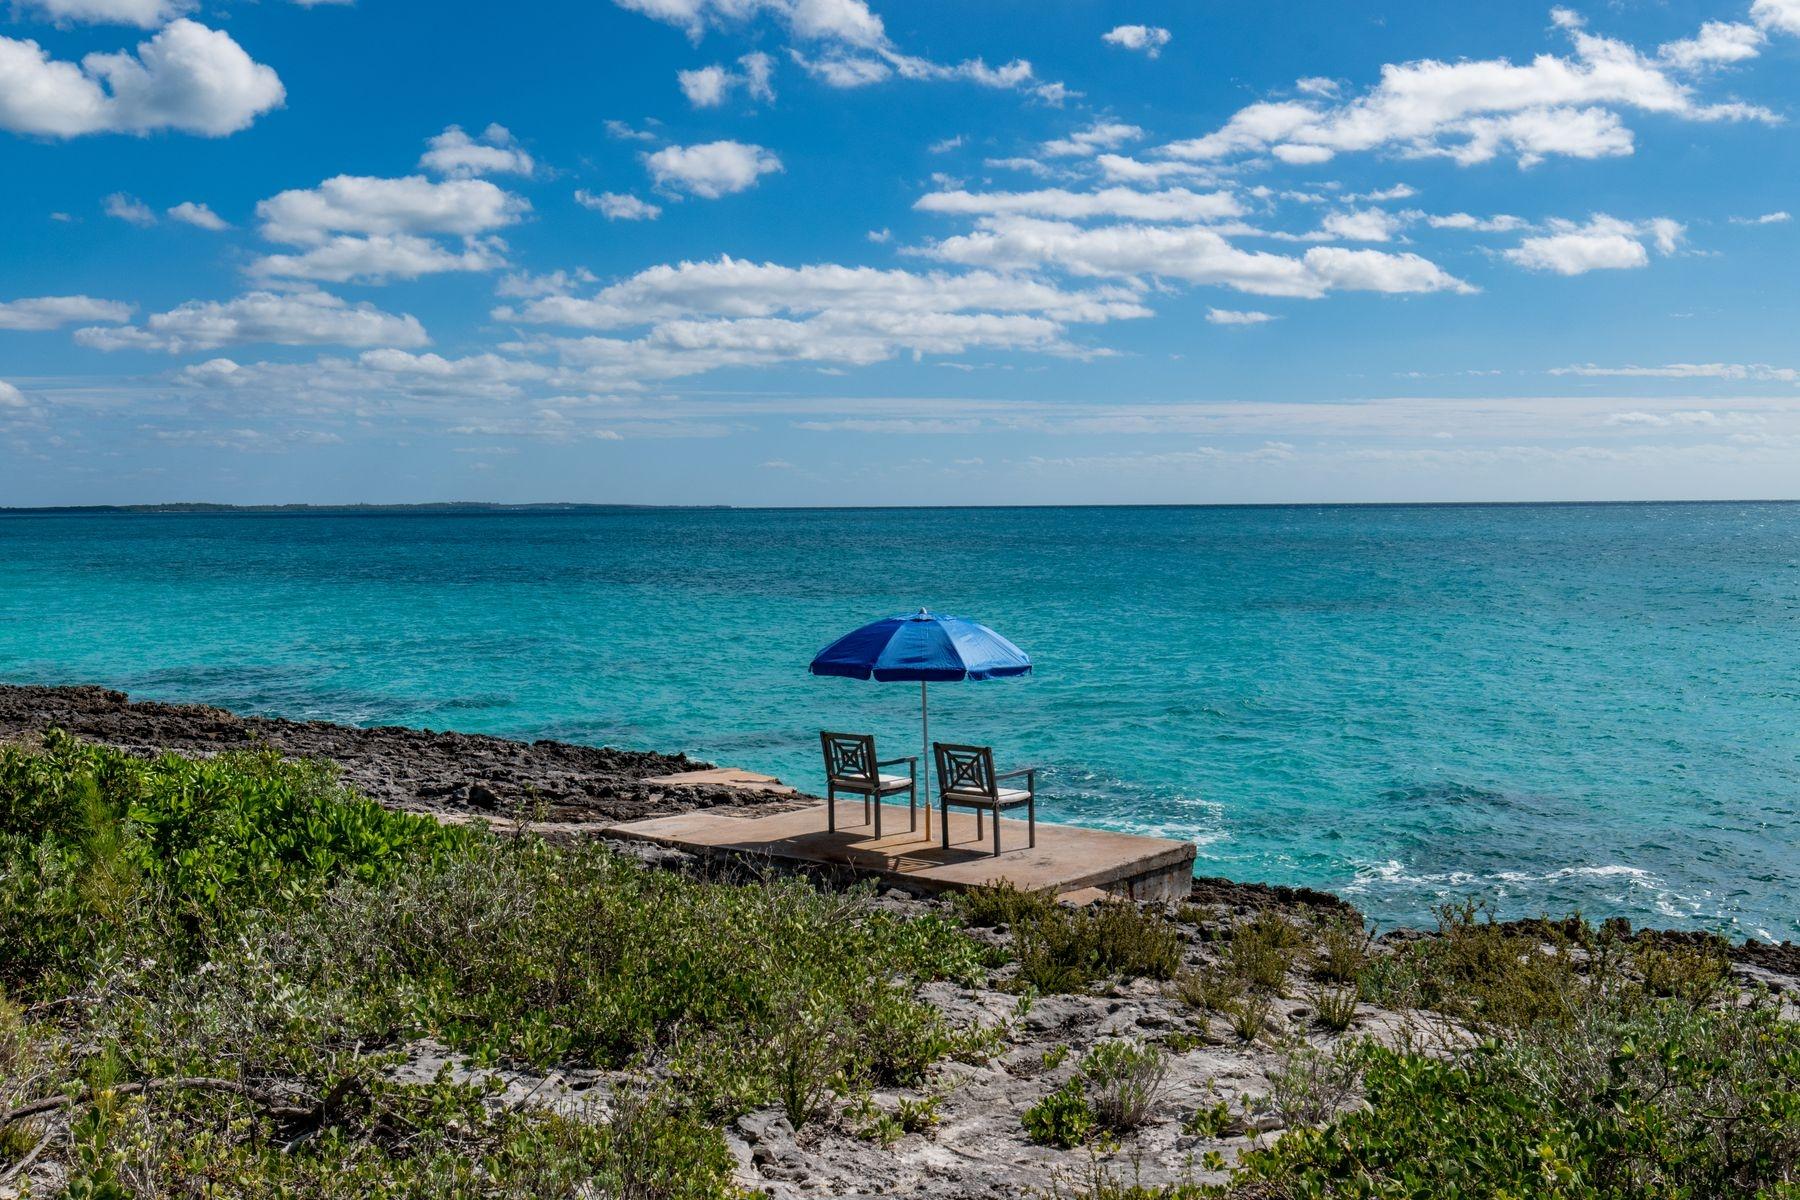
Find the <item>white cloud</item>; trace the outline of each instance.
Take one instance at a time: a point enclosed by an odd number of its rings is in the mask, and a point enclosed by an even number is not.
[[[27,404],[25,398],[18,388],[9,382],[0,379],[0,408],[24,408]]]
[[[1480,219],[1468,213],[1458,212],[1444,215],[1426,215],[1425,220],[1430,227],[1478,232],[1513,232],[1527,227],[1530,223],[1514,215],[1500,214]]]
[[[1590,158],[1630,154],[1634,144],[1616,109],[1626,108],[1692,120],[1775,120],[1769,111],[1742,104],[1702,104],[1688,84],[1669,75],[1669,64],[1645,56],[1624,42],[1588,33],[1571,13],[1557,9],[1556,20],[1575,45],[1572,56],[1542,54],[1523,65],[1500,59],[1447,62],[1428,59],[1384,66],[1380,83],[1352,100],[1331,106],[1316,99],[1259,102],[1243,108],[1212,134],[1170,144],[1163,152],[1177,158],[1204,161],[1267,153],[1287,161],[1318,162],[1340,153],[1390,149],[1413,156],[1444,156],[1466,166],[1510,153],[1525,167],[1551,155]]]
[[[1704,23],[1696,36],[1667,43],[1658,48],[1658,58],[1675,66],[1689,71],[1742,61],[1756,57],[1766,39],[1763,31],[1751,24],[1710,21]]]
[[[1026,269],[1051,266],[1082,276],[1156,278],[1227,287],[1252,294],[1316,298],[1338,289],[1396,292],[1472,291],[1476,290],[1418,255],[1318,246],[1299,258],[1238,248],[1215,230],[1194,226],[1111,225],[1094,228],[1023,217],[985,217],[974,233],[943,239],[924,251],[940,260],[1000,269]]]
[[[364,236],[341,235],[311,246],[299,254],[270,254],[257,259],[247,268],[251,275],[263,278],[285,278],[341,283],[353,281],[377,284],[448,272],[482,272],[506,267],[506,246],[497,238],[464,238],[460,250],[454,250],[433,239],[404,234]]]
[[[966,81],[984,86],[1024,91],[1047,103],[1058,104],[1073,94],[1062,83],[1038,81],[1029,62],[1018,60],[993,68],[980,58],[947,65],[903,53],[889,40],[882,21],[863,0],[614,0],[619,6],[683,28],[696,43],[709,27],[738,27],[764,15],[783,25],[792,39],[818,47],[819,52],[811,55],[790,47],[789,56],[812,76],[835,88],[856,88],[896,78],[915,81]],[[695,80],[701,96],[710,98],[717,80]]]
[[[145,29],[157,28],[196,7],[193,0],[21,0],[23,8],[59,25],[77,23],[130,25]]]
[[[940,154],[951,152],[961,147],[965,142],[965,137],[961,134],[942,139],[932,143],[927,148],[929,153]]]
[[[741,70],[735,72],[717,64],[698,69],[678,71],[678,84],[691,105],[696,108],[720,107],[734,90],[742,89],[751,100],[769,103],[775,99],[772,83],[773,59],[765,53],[753,52],[738,59]]]
[[[1519,246],[1502,252],[1510,261],[1529,269],[1573,276],[1600,269],[1629,269],[1645,267],[1649,262],[1648,240],[1664,256],[1674,252],[1685,230],[1679,223],[1664,217],[1642,222],[1629,222],[1598,213],[1585,224],[1559,219],[1547,222],[1548,233],[1523,239]]]
[[[1138,24],[1118,25],[1101,36],[1103,42],[1129,50],[1143,52],[1147,57],[1155,58],[1172,39],[1170,31],[1163,27]]]
[[[659,140],[659,135],[648,130],[638,130],[627,123],[616,119],[608,119],[604,124],[608,136],[618,140],[653,142]],[[650,124],[657,124],[653,119]]]
[[[190,301],[171,310],[150,315],[141,326],[91,327],[78,330],[74,336],[80,344],[102,350],[140,349],[180,353],[250,343],[416,347],[430,340],[414,316],[389,314],[365,302],[354,305],[327,293],[314,291],[282,292],[249,292],[228,302]]]
[[[1800,0],[1755,0],[1751,9],[1752,18],[1760,27],[1800,36]]]
[[[274,70],[253,61],[229,35],[184,18],[172,22],[137,47],[136,53],[92,53],[79,63],[51,59],[37,42],[0,37],[0,128],[18,133],[65,138],[105,132],[145,133],[172,130],[219,137],[247,128],[257,116],[283,103],[284,89]]]
[[[869,365],[900,354],[953,355],[976,349],[1078,354],[1065,338],[1066,326],[1148,316],[1135,288],[1114,286],[1072,292],[1031,277],[978,271],[954,275],[826,264],[792,267],[726,259],[653,267],[587,297],[547,295],[517,308],[496,309],[496,320],[607,332],[647,327],[640,337],[551,338],[511,348],[554,350],[573,369],[588,373],[588,386],[617,386],[626,381],[668,379],[731,366],[769,366],[787,363],[839,367]]]
[[[460,179],[486,175],[506,173],[531,176],[535,169],[534,161],[504,126],[495,123],[489,125],[478,138],[471,137],[459,125],[452,125],[428,140],[428,148],[419,161],[419,167],[437,174]]]
[[[1174,160],[1148,162],[1115,154],[1099,154],[1095,161],[1107,178],[1126,182],[1158,185],[1171,178],[1204,178],[1213,175],[1213,169],[1199,164]]]
[[[220,231],[230,228],[230,224],[218,216],[206,203],[183,202],[168,208],[167,213],[171,219],[210,231]]]
[[[1674,363],[1656,367],[1634,366],[1601,366],[1592,363],[1552,369],[1549,374],[1568,376],[1673,379],[1681,380],[1710,379],[1759,382],[1800,383],[1800,369],[1772,366],[1768,364]]]
[[[1337,81],[1328,77],[1315,76],[1298,79],[1295,84],[1295,89],[1303,94],[1320,97],[1332,97],[1338,94],[1340,87]]]
[[[776,155],[760,146],[732,141],[717,141],[689,146],[671,146],[646,156],[645,162],[656,184],[661,187],[710,199],[741,192],[755,186],[762,175],[782,170],[782,164]]]
[[[1220,309],[1215,307],[1208,309],[1205,320],[1213,324],[1231,326],[1245,326],[1265,323],[1278,320],[1278,316],[1265,312],[1252,310],[1246,311]]]
[[[1377,242],[1389,241],[1404,223],[1402,219],[1383,209],[1363,209],[1336,212],[1328,215],[1321,221],[1321,232],[1333,238],[1352,241]]]
[[[1040,149],[1043,154],[1054,157],[1087,157],[1104,150],[1110,150],[1142,136],[1143,130],[1137,126],[1120,122],[1097,120],[1086,127],[1076,131],[1063,138],[1044,142]]]
[[[782,22],[792,35],[803,40],[835,42],[865,49],[883,48],[889,44],[881,19],[870,10],[864,0],[614,0],[620,7],[683,28],[696,42],[708,27],[734,27],[764,13]]]
[[[1746,225],[1767,225],[1785,223],[1791,220],[1791,214],[1784,210],[1766,213],[1755,217],[1735,217],[1730,219],[1733,224]]]
[[[428,234],[479,235],[517,222],[530,207],[527,201],[484,180],[433,181],[419,175],[396,178],[336,176],[311,189],[286,190],[257,204],[264,236],[278,242],[301,245],[320,244],[336,233],[373,235]]]
[[[646,201],[634,195],[608,192],[596,194],[579,189],[574,194],[575,200],[584,207],[600,212],[610,220],[655,220],[661,215],[662,207]]]
[[[26,298],[0,303],[0,329],[18,331],[51,331],[72,323],[89,321],[122,322],[129,320],[133,305],[81,295]]]
[[[927,193],[914,204],[916,209],[926,212],[967,215],[1030,215],[1069,219],[1112,217],[1149,221],[1206,221],[1240,216],[1245,209],[1229,192],[1198,193],[1181,188],[1152,192],[1114,186],[1091,192],[1074,192],[1058,188],[1021,192],[972,193],[961,190]]]
[[[157,220],[155,213],[141,200],[134,196],[121,192],[108,195],[104,201],[104,211],[109,216],[140,227],[147,227],[155,224]]]

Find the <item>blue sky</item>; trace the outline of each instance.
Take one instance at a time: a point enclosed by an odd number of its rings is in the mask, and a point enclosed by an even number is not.
[[[0,504],[449,500],[825,504],[1793,497],[1800,474],[1799,238],[1800,0],[1533,6],[1252,2],[1080,3],[1069,0],[617,0],[511,6],[201,0],[12,0],[0,41]]]

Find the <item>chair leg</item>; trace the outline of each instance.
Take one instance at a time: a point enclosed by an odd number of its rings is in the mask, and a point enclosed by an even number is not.
[[[835,832],[835,790],[828,785],[827,811],[828,809],[828,832]]]
[[[863,822],[865,826],[869,824],[871,819],[870,802],[870,796],[865,792],[863,796],[864,808],[864,817]]]
[[[916,809],[917,791],[916,783],[909,787],[909,832],[917,832],[917,814]]]
[[[1001,824],[1000,811],[997,807],[993,814],[993,825],[994,855],[997,859],[1001,854]]]
[[[881,830],[883,799],[879,791],[873,798],[874,821],[874,838],[879,841],[882,835]]]
[[[950,847],[950,841],[948,811],[948,802],[941,802],[941,815],[940,826],[943,848],[947,851]]]
[[[1035,796],[1033,795],[1028,802],[1028,844],[1029,848],[1035,848]]]
[[[979,840],[983,835],[984,810],[977,808],[975,809],[977,820],[977,839]]]

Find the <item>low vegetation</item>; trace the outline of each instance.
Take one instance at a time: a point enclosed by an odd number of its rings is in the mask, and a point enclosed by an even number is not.
[[[838,1095],[877,1084],[911,1084],[958,1043],[936,1011],[913,997],[921,980],[976,975],[980,948],[948,922],[879,913],[862,893],[825,893],[799,882],[709,883],[646,868],[596,847],[565,848],[443,827],[347,797],[324,771],[262,755],[142,760],[53,736],[42,751],[0,751],[0,1181],[29,1157],[53,1156],[68,1170],[68,1196],[246,1195],[555,1196],[596,1188],[611,1196],[673,1197],[729,1195],[729,1161],[717,1126],[747,1108],[778,1103],[798,1128]],[[472,1065],[585,1067],[619,1073],[584,1115],[504,1103],[478,1075],[397,1082],[425,1038]]]
[[[981,889],[930,916],[792,879],[703,878],[648,867],[602,848],[443,826],[358,800],[321,769],[260,754],[142,759],[51,735],[41,748],[0,748],[0,1193],[35,1174],[71,1200],[158,1196],[694,1199],[737,1196],[723,1128],[744,1112],[778,1112],[806,1139],[844,1130],[878,1146],[945,1134],[968,1116],[937,1063],[1001,1055],[1035,1004],[1075,1011],[1154,1003],[1153,1035],[1042,1041],[1012,1066],[1036,1102],[1003,1116],[1010,1133],[1089,1165],[1056,1193],[1105,1200],[1407,1200],[1439,1196],[1689,1200],[1718,1196],[1800,1199],[1800,1026],[1732,980],[1723,943],[1565,921],[1499,923],[1470,905],[1445,908],[1434,933],[1375,941],[1357,920],[1290,909],[1158,911],[1116,902],[1076,910],[1013,888]],[[1208,1182],[1150,1186],[1116,1174],[1149,1128],[1179,1123]],[[955,1029],[920,993],[928,981],[982,982],[992,968],[1014,1022]],[[1195,1098],[1192,1052],[1241,1054],[1268,1086]]]

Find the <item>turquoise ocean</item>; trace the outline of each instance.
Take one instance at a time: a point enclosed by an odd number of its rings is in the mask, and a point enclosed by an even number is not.
[[[143,698],[212,703],[244,712],[678,750],[818,788],[820,725],[875,732],[885,754],[918,752],[918,686],[810,678],[811,654],[864,620],[926,606],[990,623],[1035,657],[1032,677],[932,688],[934,735],[995,744],[1002,765],[1040,765],[1045,818],[1194,839],[1201,873],[1320,887],[1346,894],[1383,925],[1426,922],[1438,902],[1484,897],[1506,916],[1569,911],[1773,939],[1800,937],[1800,505],[1675,505],[837,510],[613,510],[558,513],[0,515],[0,682],[108,684]]]

